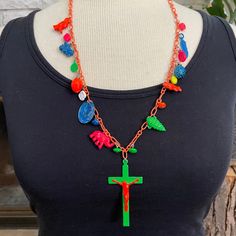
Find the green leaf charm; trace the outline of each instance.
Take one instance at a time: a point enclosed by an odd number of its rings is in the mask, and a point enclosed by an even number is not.
[[[116,148],[113,148],[113,151],[116,153],[120,153],[121,151],[122,150],[118,147],[114,147]]]
[[[129,153],[136,154],[137,153],[137,149],[133,147],[128,150]]]
[[[78,66],[75,60],[74,61],[70,68],[72,72],[77,72],[78,70]]]
[[[148,129],[151,129],[152,128],[159,131],[166,131],[166,129],[162,123],[158,120],[156,116],[148,116],[146,119],[148,125]]]

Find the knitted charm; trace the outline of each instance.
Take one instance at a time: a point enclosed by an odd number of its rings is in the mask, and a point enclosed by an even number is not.
[[[65,42],[60,46],[59,47],[60,51],[64,54],[69,57],[73,56],[74,52],[74,51],[69,43]]]
[[[173,84],[168,82],[165,82],[163,83],[164,87],[168,89],[176,92],[181,91],[182,91],[181,87],[179,86],[177,86]]]
[[[53,27],[55,31],[59,31],[60,33],[64,32],[62,31],[67,28],[70,23],[70,18],[65,18],[63,21],[55,25],[53,25]]]
[[[83,124],[85,124],[89,122],[93,119],[95,112],[95,107],[93,102],[90,102],[86,101],[84,102],[83,102],[79,109],[78,114],[78,120]]]
[[[166,129],[162,123],[158,120],[156,116],[148,116],[146,119],[148,125],[148,129],[151,129],[152,128],[158,131],[166,131]]]
[[[111,142],[109,137],[103,132],[99,130],[97,130],[95,131],[89,135],[89,136],[93,141],[98,148],[100,149],[104,146],[103,145],[108,148],[110,148],[114,146],[114,143]]]

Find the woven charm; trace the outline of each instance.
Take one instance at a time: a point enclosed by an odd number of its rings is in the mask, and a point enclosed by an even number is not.
[[[123,219],[123,226],[125,227],[129,227],[130,225],[130,203],[129,205],[130,200],[130,196],[129,189],[131,185],[136,184],[143,184],[143,177],[139,176],[129,176],[129,171],[128,160],[126,159],[123,160],[122,171],[122,176],[114,177],[108,177],[108,184],[117,184],[121,186],[122,188],[122,199]]]
[[[103,132],[99,130],[97,130],[95,131],[88,136],[93,140],[93,141],[98,148],[100,149],[104,146],[108,148],[110,148],[114,146],[114,143],[111,142],[109,137]]]
[[[162,123],[158,120],[156,116],[148,116],[146,119],[148,125],[148,129],[154,129],[158,131],[166,131],[166,129]]]
[[[78,114],[78,120],[81,122],[79,123],[85,124],[89,122],[93,119],[95,112],[95,107],[93,102],[89,102],[85,101],[86,102],[83,102],[79,109]]]

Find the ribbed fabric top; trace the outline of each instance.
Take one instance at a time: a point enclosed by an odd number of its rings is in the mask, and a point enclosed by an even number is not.
[[[129,155],[130,176],[143,176],[143,184],[130,187],[130,227],[122,227],[121,187],[107,184],[107,176],[121,176],[121,157],[110,149],[104,147],[99,151],[89,137],[90,133],[99,128],[90,124],[84,125],[77,121],[77,111],[82,103],[70,89],[70,80],[59,73],[44,59],[36,45],[33,33],[33,22],[35,11],[26,16],[12,20],[5,27],[0,39],[0,88],[3,99],[10,147],[16,175],[38,218],[40,236],[76,236],[80,235],[103,236],[137,235],[158,236],[204,236],[203,221],[215,196],[219,190],[228,169],[232,153],[233,141],[234,111],[236,100],[236,41],[232,30],[227,22],[222,18],[208,15],[203,11],[199,11],[204,19],[202,38],[195,54],[187,66],[187,75],[178,83],[184,90],[180,93],[168,91],[164,97],[167,107],[162,110],[158,110],[157,117],[166,126],[167,132],[158,132],[154,130],[146,130],[134,146],[139,150],[137,154]],[[92,98],[108,130],[125,146],[129,143],[153,106],[162,86],[158,85],[141,89],[123,91],[101,89],[89,87]]]

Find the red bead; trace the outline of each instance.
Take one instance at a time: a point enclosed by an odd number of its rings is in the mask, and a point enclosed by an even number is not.
[[[83,86],[83,82],[80,78],[76,78],[72,80],[71,85],[71,89],[72,87],[73,92],[78,93],[82,90]]]
[[[183,50],[179,50],[178,57],[178,58],[180,62],[184,62],[185,61],[187,57],[184,51]]]
[[[180,23],[179,25],[179,29],[182,31],[184,31],[186,29],[186,25],[184,23]]]
[[[66,33],[64,36],[64,40],[67,42],[68,42],[72,39],[71,38],[70,34]]]
[[[157,103],[159,108],[162,109],[166,108],[166,103],[164,102],[159,102]]]

